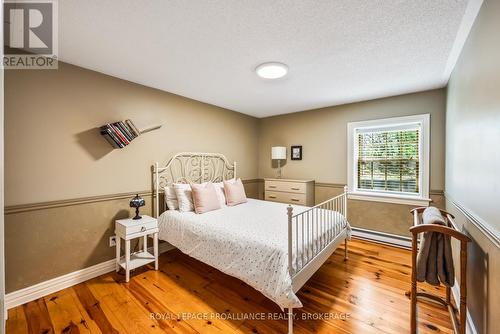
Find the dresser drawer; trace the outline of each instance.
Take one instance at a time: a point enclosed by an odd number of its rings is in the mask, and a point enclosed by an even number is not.
[[[295,182],[279,181],[266,181],[265,184],[265,190],[268,191],[279,191],[297,193],[301,194],[305,194],[306,192],[306,183]]]
[[[304,194],[290,193],[283,192],[267,191],[265,193],[265,199],[271,201],[286,203],[292,204],[305,205],[306,205],[306,195]]]

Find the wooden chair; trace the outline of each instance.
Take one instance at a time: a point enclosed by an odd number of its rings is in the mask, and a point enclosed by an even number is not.
[[[448,309],[452,322],[454,333],[466,334],[466,308],[467,286],[466,280],[467,258],[467,244],[472,240],[466,235],[458,231],[454,221],[454,216],[445,211],[440,210],[441,214],[446,218],[447,226],[432,224],[419,224],[419,215],[425,210],[424,206],[410,210],[414,218],[414,226],[409,229],[412,234],[412,262],[411,291],[410,295],[411,301],[411,334],[417,334],[417,297],[421,297],[429,299],[439,303]],[[417,265],[417,253],[418,233],[437,232],[454,238],[460,241],[460,290],[459,313],[459,321],[457,320],[456,311],[451,302],[451,288],[446,286],[446,295],[445,299],[425,292],[417,292]]]

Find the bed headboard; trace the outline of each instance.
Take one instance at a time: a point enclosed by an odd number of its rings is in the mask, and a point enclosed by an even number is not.
[[[173,183],[192,183],[219,182],[236,177],[236,162],[230,163],[224,155],[219,153],[207,153],[183,152],[175,155],[167,162],[165,166],[160,166],[157,161],[153,167],[153,181],[155,202],[154,211],[156,217],[160,215],[159,195],[166,185]]]

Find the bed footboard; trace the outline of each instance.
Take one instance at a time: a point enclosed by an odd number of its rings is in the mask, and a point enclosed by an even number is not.
[[[288,206],[288,258],[290,274],[292,278],[296,276],[313,261],[333,242],[337,240],[339,236],[346,237],[347,235],[346,230],[348,227],[346,215],[347,211],[347,187],[344,187],[344,192],[341,194],[304,211],[294,215],[292,206]],[[295,259],[292,254],[296,254]]]
[[[347,222],[347,187],[344,187],[344,192],[341,194],[304,211],[294,215],[292,206],[287,207],[288,221],[288,266],[290,275],[292,279],[293,291],[297,292],[303,285],[321,266],[343,241],[345,246],[344,253],[344,258],[347,259],[347,241],[349,234],[349,225]],[[288,308],[288,332],[293,334],[293,309]]]

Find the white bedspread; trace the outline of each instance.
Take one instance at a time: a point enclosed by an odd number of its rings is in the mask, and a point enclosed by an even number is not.
[[[278,304],[282,308],[303,306],[292,290],[292,281],[288,269],[288,224],[286,204],[249,199],[247,203],[202,214],[172,210],[162,213],[159,219],[159,238],[172,244],[184,253],[205,263],[225,273],[238,278],[250,285]],[[347,221],[336,211],[337,224],[331,227],[339,230],[349,225]],[[329,233],[325,228],[321,233],[309,231],[314,238],[313,244]],[[304,211],[308,207],[294,206],[294,214]],[[301,243],[302,231],[300,227],[298,233],[299,246]],[[295,239],[293,255],[295,265]]]

